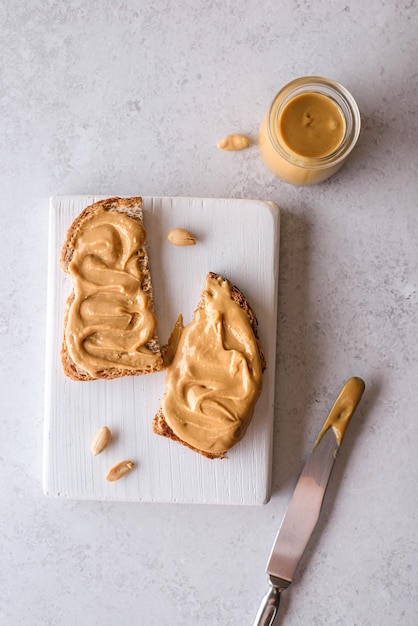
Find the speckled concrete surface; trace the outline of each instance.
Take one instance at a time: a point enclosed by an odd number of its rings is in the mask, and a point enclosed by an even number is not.
[[[293,587],[284,598],[280,622],[287,625],[342,626],[414,626],[418,612],[417,435],[418,180],[417,123],[418,8],[411,0],[297,1],[109,1],[4,0],[0,5],[1,220],[1,413],[0,468],[1,519],[0,623],[9,626],[72,626],[251,625],[267,583],[264,570],[270,547],[306,454],[341,383],[352,373],[364,377],[368,388],[341,450],[318,527]],[[274,480],[273,497],[268,505],[253,508],[110,504],[48,500],[41,490],[48,196],[76,193],[249,197],[275,201],[282,207]],[[307,74],[318,74],[341,81],[355,96],[362,112],[363,132],[353,156],[338,176],[315,188],[295,188],[275,180],[261,163],[256,146],[237,154],[219,152],[215,143],[228,132],[244,132],[256,139],[259,122],[273,95],[286,81]]]

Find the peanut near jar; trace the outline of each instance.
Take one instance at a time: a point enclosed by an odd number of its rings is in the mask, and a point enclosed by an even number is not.
[[[340,83],[317,76],[309,76],[297,79],[287,84],[279,91],[265,115],[260,126],[258,142],[260,153],[268,169],[278,178],[288,183],[296,185],[311,185],[319,183],[327,179],[340,169],[353,149],[359,136],[361,124],[359,109],[352,95]]]

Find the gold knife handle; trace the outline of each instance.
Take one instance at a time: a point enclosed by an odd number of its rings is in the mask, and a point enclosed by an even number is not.
[[[270,582],[270,588],[268,592],[264,597],[261,603],[254,622],[254,626],[273,626],[276,616],[277,616],[280,604],[280,597],[281,589]]]

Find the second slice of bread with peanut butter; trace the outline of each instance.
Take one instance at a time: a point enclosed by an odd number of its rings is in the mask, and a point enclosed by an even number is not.
[[[73,222],[68,231],[62,248],[60,261],[62,269],[72,277],[72,291],[68,298],[64,318],[64,335],[61,352],[63,368],[66,375],[75,380],[110,379],[128,375],[139,375],[162,370],[162,354],[156,331],[157,321],[154,313],[152,284],[146,247],[146,232],[143,224],[142,201],[141,197],[127,198],[116,197],[97,202],[86,208]]]
[[[178,323],[168,345],[172,360],[168,363],[164,394],[160,408],[153,421],[153,429],[155,433],[176,441],[209,458],[222,458],[229,449],[242,439],[252,418],[254,407],[262,388],[262,374],[266,366],[264,354],[257,335],[257,319],[247,300],[240,290],[220,275],[210,272],[206,278],[205,286],[192,321],[184,328]]]

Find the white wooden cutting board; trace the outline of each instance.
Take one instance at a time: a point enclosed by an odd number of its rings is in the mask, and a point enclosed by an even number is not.
[[[148,248],[161,343],[165,344],[179,313],[183,314],[185,324],[191,320],[209,271],[221,274],[238,287],[248,299],[259,321],[259,334],[267,359],[263,390],[257,404],[253,419],[244,439],[231,450],[225,459],[210,460],[178,444],[153,433],[151,424],[164,391],[164,373],[106,381],[76,382],[63,375],[60,358],[64,305],[71,288],[70,278],[59,268],[60,248],[72,220],[87,206],[106,196],[57,196],[50,199],[49,267],[47,323],[44,459],[44,491],[46,495],[75,499],[165,502],[239,504],[250,505],[266,503],[270,495],[275,369],[279,235],[279,211],[276,204],[256,200],[143,197],[144,224],[148,234]],[[101,425],[107,425],[113,432],[112,442],[100,456],[93,457],[90,452],[91,439]],[[185,227],[197,237],[197,245],[189,247],[175,247],[167,241],[166,234],[173,227]],[[135,462],[135,468],[118,482],[110,483],[105,480],[106,473],[117,461],[129,459]]]

